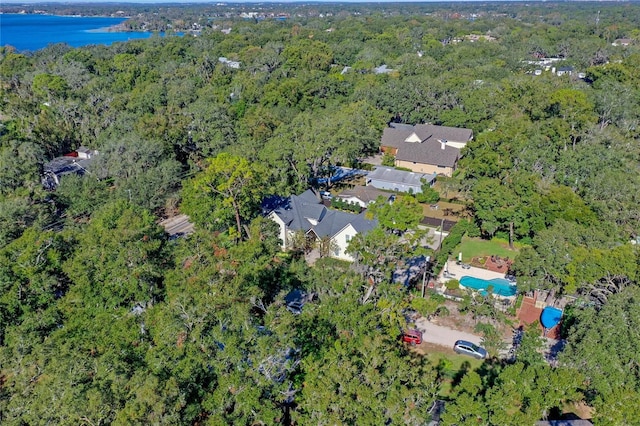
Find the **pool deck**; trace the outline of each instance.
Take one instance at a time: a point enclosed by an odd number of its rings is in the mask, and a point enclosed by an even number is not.
[[[454,278],[459,280],[464,276],[469,276],[482,279],[489,280],[497,278],[504,278],[505,274],[492,271],[472,266],[468,269],[464,269],[462,265],[458,265],[455,260],[450,260],[441,273],[438,278],[439,282],[444,283]],[[448,270],[449,274],[449,277],[445,278],[443,272]]]
[[[438,277],[438,282],[444,285],[448,281],[452,279],[460,280],[461,277],[468,276],[488,280],[499,278],[505,279],[505,274],[471,266],[467,269],[463,268],[461,264],[457,264],[456,260],[449,260],[447,264]],[[515,296],[498,296],[502,298],[511,298]],[[449,271],[449,275],[445,278],[445,271]]]

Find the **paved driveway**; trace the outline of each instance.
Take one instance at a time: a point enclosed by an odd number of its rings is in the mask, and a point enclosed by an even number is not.
[[[452,349],[454,344],[458,340],[467,340],[480,346],[481,337],[473,334],[453,329],[435,324],[423,317],[416,320],[416,327],[423,332],[423,340],[427,342]]]

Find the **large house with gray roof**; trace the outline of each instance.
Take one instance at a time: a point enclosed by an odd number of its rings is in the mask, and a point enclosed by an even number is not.
[[[473,133],[470,129],[424,124],[411,125],[396,123],[390,123],[390,127],[384,129],[381,142],[381,150],[395,156],[395,166],[407,168],[415,172],[428,174],[435,173],[439,175],[451,176],[455,170],[460,156],[460,151],[473,137]]]
[[[329,237],[335,248],[331,253],[332,257],[349,261],[353,261],[352,257],[345,252],[350,240],[359,233],[365,233],[374,228],[376,222],[365,218],[364,213],[355,214],[329,209],[316,196],[310,189],[299,195],[293,195],[278,202],[269,213],[268,217],[279,225],[283,251],[291,248],[291,238],[294,233],[302,231],[309,238],[316,240]]]

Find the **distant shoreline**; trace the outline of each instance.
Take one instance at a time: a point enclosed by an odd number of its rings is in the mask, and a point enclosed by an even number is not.
[[[0,11],[0,15],[12,15],[25,16],[29,15],[38,16],[46,16],[68,18],[93,18],[116,19],[124,19],[121,23],[109,26],[86,30],[89,33],[109,33],[140,32],[151,32],[153,31],[134,30],[128,29],[124,24],[131,16],[121,16],[99,15],[87,15],[75,14],[71,15],[48,13],[35,13],[31,12],[17,13],[8,13]]]
[[[133,31],[129,29],[127,29],[123,24],[125,23],[121,23],[115,25],[104,27],[88,30],[85,32],[96,33],[100,33],[121,32],[151,32],[149,31]]]
[[[46,13],[40,13],[26,12],[22,13],[16,12],[6,12],[0,11],[0,15],[18,15],[22,16],[26,15],[49,16],[58,17],[81,18],[98,18],[121,19],[128,20],[132,16],[124,15],[119,15],[115,16],[111,15],[92,15],[72,14],[64,15],[66,14]]]
[[[144,39],[149,38],[155,33],[152,31],[131,29],[130,22],[126,17],[71,16],[67,15],[37,13],[33,14],[10,14],[4,13],[0,30],[0,44],[12,46],[19,52],[40,50],[51,44],[65,43],[72,47],[81,47],[89,45],[110,45],[117,42],[124,42],[135,39]],[[24,37],[27,33],[30,37]]]

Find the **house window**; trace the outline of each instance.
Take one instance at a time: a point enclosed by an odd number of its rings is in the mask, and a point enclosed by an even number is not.
[[[345,239],[347,243],[348,242],[351,240],[351,236],[349,235],[345,235]]]

